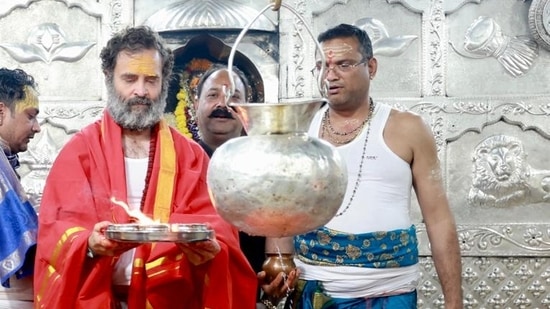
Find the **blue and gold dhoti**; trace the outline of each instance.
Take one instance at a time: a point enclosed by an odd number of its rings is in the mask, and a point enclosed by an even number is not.
[[[304,263],[323,266],[349,266],[375,268],[388,268],[409,266],[418,263],[418,243],[415,228],[413,224],[410,228],[390,231],[358,234],[348,234],[323,227],[301,235],[295,236],[294,243],[297,258]],[[395,295],[387,295],[371,298],[333,298],[324,293],[321,281],[311,280],[300,280],[296,287],[296,294],[291,300],[295,309],[342,309],[385,308],[389,309],[398,308],[416,308],[416,291]]]

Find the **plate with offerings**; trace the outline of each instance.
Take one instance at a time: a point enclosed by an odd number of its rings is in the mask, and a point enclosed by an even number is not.
[[[192,224],[168,223],[147,224],[131,223],[129,224],[112,224],[107,227],[105,233],[106,237],[112,240],[126,242],[142,243],[159,242],[177,242],[184,243],[208,240],[213,238],[214,231],[205,224],[194,223]]]

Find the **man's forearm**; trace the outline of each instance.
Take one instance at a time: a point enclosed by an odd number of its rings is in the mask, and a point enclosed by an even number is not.
[[[462,270],[460,250],[456,236],[456,230],[454,227],[448,229],[446,232],[438,234],[432,244],[432,253],[437,273],[443,292],[445,300],[445,308],[448,309],[463,308],[463,299],[461,274]]]

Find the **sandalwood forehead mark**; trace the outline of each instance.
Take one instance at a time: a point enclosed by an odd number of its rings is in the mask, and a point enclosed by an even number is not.
[[[148,76],[157,76],[156,67],[157,61],[156,57],[149,55],[139,54],[137,55],[133,55],[129,61],[128,64],[130,72],[136,74],[140,74]]]
[[[26,109],[30,108],[34,108],[38,109],[39,103],[38,97],[35,90],[31,87],[30,86],[26,86],[25,85],[24,90],[25,95],[23,99],[16,102],[15,106],[15,110],[16,112],[20,112]]]
[[[332,58],[340,56],[341,57],[352,52],[353,50],[352,46],[348,45],[350,44],[343,43],[343,44],[337,46],[333,46],[325,47],[323,49],[324,54],[328,61],[332,60]]]

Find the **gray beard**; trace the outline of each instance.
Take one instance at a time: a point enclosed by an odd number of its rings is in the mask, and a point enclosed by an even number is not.
[[[137,97],[126,99],[122,98],[116,91],[111,82],[107,87],[108,96],[106,108],[116,123],[125,129],[134,130],[142,130],[150,128],[159,123],[164,113],[166,105],[166,90],[162,91],[157,100],[152,100],[147,98]],[[136,104],[146,104],[148,107],[140,111],[135,111],[131,108]]]

